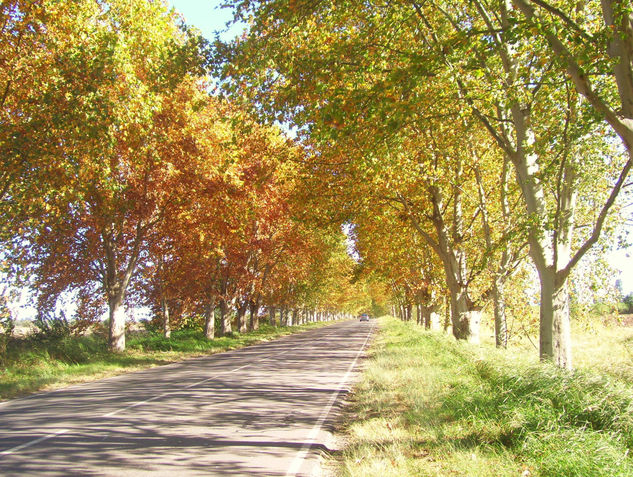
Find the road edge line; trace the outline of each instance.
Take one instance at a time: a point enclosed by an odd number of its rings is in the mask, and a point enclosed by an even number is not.
[[[309,450],[315,442],[316,437],[322,429],[322,427],[337,399],[343,389],[356,365],[359,358],[373,333],[375,327],[372,323],[372,327],[368,333],[365,340],[343,378],[340,382],[338,387],[330,399],[325,409],[309,433],[307,440],[303,445],[293,460],[284,477],[295,477],[303,465]]]

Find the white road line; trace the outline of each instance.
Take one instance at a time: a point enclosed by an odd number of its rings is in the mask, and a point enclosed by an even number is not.
[[[159,399],[168,395],[173,394],[173,392],[166,392],[148,399],[134,403],[125,407],[119,409],[108,413],[101,416],[103,418],[107,418],[115,416],[120,413],[133,408]]]
[[[30,447],[41,442],[55,437],[68,432],[68,429],[62,429],[52,433],[46,435],[34,440],[0,452],[0,456],[10,455],[17,451]]]
[[[190,389],[204,383],[216,378],[219,376],[232,373],[238,371],[247,367],[251,366],[253,363],[249,363],[249,364],[244,365],[229,371],[223,372],[210,377],[192,384],[184,387],[184,389]]]
[[[360,348],[342,380],[341,380],[337,389],[332,395],[326,407],[311,430],[308,435],[307,440],[297,454],[294,459],[285,475],[287,477],[296,476],[302,466],[310,448],[314,443],[338,396],[343,389],[361,354],[365,348],[374,328],[373,323],[372,326],[361,348]]]

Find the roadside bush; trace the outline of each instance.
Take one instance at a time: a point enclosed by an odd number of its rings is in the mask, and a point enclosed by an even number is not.
[[[54,313],[41,312],[37,314],[34,323],[38,330],[37,334],[41,337],[59,338],[71,335],[71,326],[64,313],[62,311],[58,316]]]
[[[7,345],[13,333],[15,326],[15,322],[8,306],[8,301],[6,296],[0,294],[0,364],[4,362],[6,358]]]
[[[592,305],[590,311],[595,316],[601,316],[608,315],[619,312],[619,307],[617,303],[596,302]]]
[[[57,362],[65,364],[79,364],[93,361],[107,353],[107,341],[102,337],[97,335],[81,336],[74,336],[70,335],[64,336],[46,335],[40,333],[25,337],[14,337],[7,341],[3,364],[7,366],[17,365],[24,367],[34,367],[40,364],[46,366],[53,362]]]
[[[205,338],[202,332],[195,329],[182,329],[173,331],[170,338],[165,338],[163,334],[157,331],[131,337],[128,343],[129,349],[138,349],[146,351],[193,351],[198,350],[202,351],[214,346],[213,342]]]
[[[633,293],[630,293],[624,297],[620,302],[621,306],[620,308],[620,312],[624,314],[628,314],[633,313]]]

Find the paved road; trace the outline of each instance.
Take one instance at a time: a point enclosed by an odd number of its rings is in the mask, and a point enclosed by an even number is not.
[[[341,396],[353,379],[354,371],[370,337],[374,324],[348,321],[234,351],[195,359],[15,400],[0,404],[0,476],[44,475],[48,476],[69,475],[153,476],[236,475],[311,475],[318,467],[318,454],[328,445],[326,427]]]

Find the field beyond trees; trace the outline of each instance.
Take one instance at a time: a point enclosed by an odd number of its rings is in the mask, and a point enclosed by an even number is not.
[[[576,343],[577,371],[569,372],[548,364],[539,364],[529,342],[517,342],[507,350],[496,349],[492,341],[475,347],[443,334],[427,332],[413,323],[385,317],[380,321],[380,331],[369,353],[362,380],[353,392],[342,429],[346,443],[336,462],[340,476],[444,476],[448,475],[479,476],[633,476],[633,331],[631,326],[596,326],[590,331],[579,332]]]

